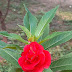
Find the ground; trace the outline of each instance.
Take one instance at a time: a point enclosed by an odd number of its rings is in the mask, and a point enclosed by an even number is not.
[[[32,13],[37,16],[37,17],[42,15],[43,13],[48,11],[58,5],[60,5],[59,10],[57,12],[56,16],[51,24],[52,30],[57,30],[58,31],[63,30],[61,31],[66,30],[70,30],[68,29],[72,30],[72,20],[71,22],[72,18],[72,0],[61,0],[63,1],[57,0],[35,0],[37,1],[33,0],[26,0],[25,2],[27,6]],[[22,24],[23,20],[23,17],[25,13],[23,5],[21,4],[24,4],[18,1],[11,1],[11,4],[8,16],[7,17],[5,23],[6,21],[6,26],[8,31],[12,30],[10,31],[14,30],[12,31],[17,30],[19,29],[17,25],[18,24]],[[20,8],[21,7],[23,8]],[[69,23],[66,23],[67,22]]]

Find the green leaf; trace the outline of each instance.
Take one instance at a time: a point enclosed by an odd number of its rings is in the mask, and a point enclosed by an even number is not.
[[[28,14],[27,12],[24,17],[23,22],[24,26],[30,31],[30,27]]]
[[[63,56],[64,57],[59,58],[61,59],[65,58],[70,57],[72,56],[72,52],[68,54]]]
[[[2,48],[6,47],[7,44],[5,42],[1,41],[0,42],[0,48]]]
[[[39,42],[40,44],[46,41],[47,41],[52,38],[58,35],[65,33],[67,33],[67,31],[63,31],[65,32],[54,32],[51,34],[47,36],[41,41]]]
[[[6,44],[5,42],[1,41],[0,42],[0,48],[4,48],[3,49],[7,48],[14,49],[18,49],[22,50],[23,49],[19,46],[15,44]]]
[[[26,27],[31,30],[30,31],[33,36],[35,34],[36,28],[37,27],[37,22],[39,21],[37,19],[35,16],[33,16],[30,11],[26,8],[26,6],[24,5],[25,8],[27,12],[24,18],[24,25],[25,25],[25,27]],[[29,24],[31,25],[29,26]],[[29,27],[31,27],[29,28]],[[26,21],[25,20],[26,20]],[[27,22],[28,21],[28,22]],[[28,26],[27,26],[28,25]]]
[[[15,67],[11,66],[10,68],[9,66],[8,72],[16,72],[16,71]]]
[[[19,25],[18,25],[26,34],[29,39],[31,36],[31,34],[27,28],[23,26]]]
[[[22,72],[22,69],[20,68],[16,68],[13,66],[11,66],[8,70],[8,72]]]
[[[28,41],[25,41],[25,40],[20,37],[22,36],[12,33],[10,33],[10,38],[18,40],[24,43],[28,44]]]
[[[42,41],[45,37],[49,35],[49,24],[48,24],[43,33],[41,37],[39,34],[40,37],[37,42],[38,42]]]
[[[21,47],[15,44],[9,44],[5,46],[5,48],[16,49],[17,50],[18,49],[23,50]]]
[[[17,67],[16,72],[25,72],[21,69],[23,68],[18,68]]]
[[[54,72],[49,68],[47,69],[45,69],[44,72]]]
[[[65,33],[67,33],[67,31],[65,32],[66,31],[62,32],[54,32],[43,39],[46,40],[50,39],[58,35]]]
[[[9,62],[16,67],[20,68],[19,64],[18,63],[18,59],[20,56],[19,52],[15,51],[16,50],[6,49],[0,49],[0,56],[7,60]]]
[[[44,32],[42,36],[42,40],[47,36],[49,35],[49,25],[48,23],[44,30]]]
[[[2,35],[6,37],[9,37],[10,36],[7,31],[0,31],[0,35]]]
[[[72,53],[69,54],[64,56],[58,60],[53,62],[52,63],[50,67],[54,72],[64,70],[72,70]]]
[[[72,72],[72,70],[63,70],[65,71],[60,71],[63,72]]]
[[[39,36],[41,32],[43,32],[45,28],[47,25],[48,24],[51,22],[54,17],[57,10],[59,6],[57,6],[57,7],[51,10],[44,15],[41,19],[36,30],[35,35],[37,38]]]
[[[28,44],[28,41],[25,41],[25,40],[20,37],[22,36],[12,33],[9,34],[7,31],[2,31],[1,30],[0,35],[2,35],[6,37],[11,38],[15,40],[18,40],[24,43]]]
[[[72,31],[66,31],[68,32],[64,32],[54,37],[52,35],[53,38],[50,39],[42,44],[43,45],[45,49],[51,48],[61,44],[71,39],[72,37]]]

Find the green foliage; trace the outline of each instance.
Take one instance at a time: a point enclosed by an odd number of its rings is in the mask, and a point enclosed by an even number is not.
[[[24,26],[18,25],[26,34],[29,39],[31,36],[31,34],[29,30]]]
[[[13,44],[8,44],[3,48],[7,49],[6,48],[14,49],[19,50],[17,49],[22,50],[22,49],[19,45]]]
[[[16,49],[22,50],[22,49],[19,45],[13,44],[6,44],[5,42],[1,41],[0,42],[0,48],[6,49],[7,48],[14,49],[18,50]]]
[[[43,32],[47,25],[48,24],[51,22],[58,8],[58,5],[57,7],[51,10],[44,15],[41,19],[37,27],[35,34],[36,38],[38,36]]]
[[[10,36],[7,31],[0,31],[0,35],[2,35],[6,37],[10,37]]]
[[[45,37],[49,35],[49,24],[48,24],[44,31],[42,35],[38,35],[41,37],[39,37],[38,42],[42,41]]]
[[[8,64],[4,59],[3,63],[4,63],[3,65],[0,61],[0,72],[8,72],[8,70],[11,65],[12,64]]]
[[[7,44],[5,42],[1,41],[0,42],[0,48],[3,48],[7,46]]]
[[[30,26],[29,22],[28,13],[26,13],[24,17],[23,22],[24,26],[30,31]]]
[[[59,70],[72,70],[72,53],[69,54],[64,56],[58,60],[53,62],[52,63],[50,67],[53,71],[54,72],[58,71]]]
[[[52,38],[65,32],[54,32],[51,34],[46,36],[43,40],[39,42],[40,44],[46,41],[47,41]]]
[[[24,4],[25,9],[27,12],[24,18],[24,22],[25,28],[26,26],[29,31],[30,29],[31,34],[34,35],[36,30],[37,25],[37,21],[38,22],[36,17],[32,15],[28,9],[27,9],[25,5]]]
[[[18,40],[24,43],[28,44],[28,42],[23,39],[22,38],[21,36],[16,34],[12,33],[9,34],[8,32],[4,31],[0,31],[0,35],[2,35],[9,38],[16,40]]]
[[[24,43],[27,43],[28,45],[28,42],[21,38],[22,37],[16,34],[10,33],[10,38],[18,40]]]
[[[8,70],[8,72],[22,72],[22,69],[20,68],[16,68],[13,66],[11,66]]]
[[[8,72],[16,72],[16,70],[12,65],[10,68],[9,66]]]
[[[47,40],[52,38],[56,36],[64,33],[65,32],[53,32],[53,33],[44,38],[44,40]]]
[[[55,37],[55,35],[52,36],[52,35],[48,37],[52,38],[48,40],[47,38],[48,41],[43,43],[42,45],[43,45],[45,49],[54,47],[63,43],[71,39],[72,37],[72,31],[66,31],[68,32],[59,33],[59,36],[58,33]],[[54,34],[56,33],[52,33]]]
[[[45,69],[44,72],[54,72],[49,68],[47,69]]]
[[[72,72],[72,70],[63,70],[65,71],[60,71],[63,72]]]
[[[17,67],[20,68],[19,64],[18,63],[18,59],[20,56],[19,52],[15,51],[16,50],[6,49],[1,49],[0,47],[0,56],[7,60],[9,62],[17,68]]]

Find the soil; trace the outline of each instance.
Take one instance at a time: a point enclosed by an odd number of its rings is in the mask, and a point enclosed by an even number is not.
[[[61,10],[66,12],[68,12],[68,11],[71,12],[71,14],[72,14],[71,10],[72,11],[72,0],[31,0],[30,1],[28,0],[26,1],[28,3],[28,7],[31,12],[36,15],[40,14],[41,12],[46,12],[58,5],[60,5],[59,10]],[[7,27],[7,31],[13,32],[12,31],[17,31],[20,28],[17,26],[17,24],[22,24],[23,21],[23,16],[24,14],[18,14],[18,11],[13,11],[11,10],[11,7],[9,11],[9,13],[6,20],[6,27]],[[69,28],[68,26],[63,25],[63,20],[58,17],[57,17],[58,19],[54,19],[52,23],[51,26],[53,30],[58,30],[59,31],[59,30],[62,30],[63,31],[63,30],[67,30],[67,27]],[[11,3],[14,3],[15,5],[17,5],[17,6],[20,5],[19,1],[11,2]],[[13,16],[13,14],[15,15]],[[9,17],[10,15],[11,17]],[[1,27],[0,30],[1,30]],[[12,18],[12,17],[14,17]],[[10,20],[10,21],[9,21]]]

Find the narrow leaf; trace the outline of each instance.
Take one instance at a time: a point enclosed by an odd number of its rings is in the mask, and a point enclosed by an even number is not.
[[[21,36],[13,33],[10,33],[10,34],[6,31],[2,31],[1,30],[0,35],[2,35],[6,37],[11,38],[15,40],[18,40],[24,43],[28,44],[28,41],[25,41],[24,38],[23,40]]]
[[[6,49],[7,48],[14,49],[18,49],[22,50],[23,49],[19,46],[15,44],[6,44],[5,42],[1,41],[0,42],[0,48]]]
[[[45,69],[44,72],[54,72],[49,68],[47,69]]]
[[[42,35],[40,36],[39,34],[40,37],[37,42],[39,42],[43,40],[43,39],[49,35],[49,24],[47,24],[47,26],[44,31]]]
[[[23,26],[19,25],[18,25],[26,34],[29,39],[31,36],[31,34],[27,28]]]
[[[72,72],[72,70],[63,70],[65,71],[60,71],[63,72]]]
[[[11,66],[10,68],[9,66],[8,72],[16,72],[16,71],[15,67]]]
[[[42,44],[43,45],[45,49],[51,48],[61,44],[71,39],[72,37],[72,31],[68,31],[68,32],[63,33],[52,38]]]
[[[6,48],[15,49],[17,50],[18,49],[22,50],[23,49],[19,46],[15,44],[9,44],[5,46],[4,49]]]
[[[36,37],[40,35],[40,33],[44,31],[44,30],[48,23],[49,24],[51,22],[54,17],[56,12],[58,8],[58,5],[57,7],[51,10],[44,15],[41,19],[36,30],[35,35]]]
[[[16,68],[13,66],[11,66],[8,70],[8,72],[22,72],[22,69],[20,68]]]
[[[25,22],[24,24],[29,29],[29,24],[30,24],[30,31],[33,36],[35,34],[36,28],[37,27],[37,22],[38,22],[37,18],[31,14],[31,12],[28,10],[28,8],[24,5],[25,8],[27,12],[24,19]],[[27,21],[25,21],[27,19]],[[27,22],[28,21],[28,22]],[[27,24],[28,23],[28,24]],[[28,26],[27,26],[28,25]]]
[[[7,44],[5,42],[1,41],[0,42],[0,48],[2,48],[6,47]]]
[[[26,13],[24,17],[23,22],[24,26],[30,31],[30,29],[29,18],[28,13]]]
[[[47,36],[41,41],[39,42],[40,44],[46,41],[47,41],[52,38],[58,35],[65,33],[67,33],[67,31],[65,32],[66,31],[62,32],[54,32],[51,34]]]
[[[54,72],[64,70],[72,70],[72,54],[71,52],[69,56],[69,53],[66,57],[66,54],[64,58],[64,56],[58,60],[53,62],[52,63],[50,67]]]
[[[9,38],[15,39],[27,44],[28,44],[28,42],[21,38],[22,37],[18,35],[13,33],[10,33],[10,37]]]
[[[67,31],[65,32],[54,32],[43,39],[46,40],[47,38],[47,40],[52,38],[58,35],[65,33],[67,33]]]
[[[2,35],[6,37],[9,37],[10,36],[7,31],[0,31],[0,35]]]
[[[0,56],[7,60],[9,62],[16,67],[20,68],[18,67],[20,67],[18,63],[18,59],[20,56],[18,52],[10,49],[0,49]]]

